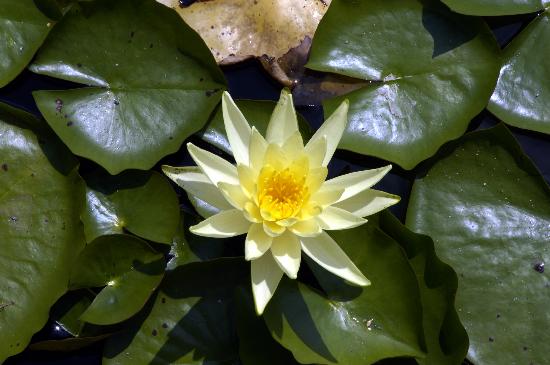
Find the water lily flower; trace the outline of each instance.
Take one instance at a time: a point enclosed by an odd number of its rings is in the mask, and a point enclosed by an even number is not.
[[[356,285],[367,286],[370,282],[326,231],[347,229],[359,226],[367,221],[363,218],[398,202],[400,197],[369,188],[380,180],[391,169],[391,165],[381,168],[350,173],[327,180],[327,166],[337,147],[347,124],[348,101],[343,102],[315,133],[305,146],[298,128],[296,115],[291,94],[284,89],[273,113],[264,138],[255,127],[251,127],[228,93],[223,93],[222,108],[226,134],[237,165],[190,143],[186,146],[199,169],[163,167],[165,173],[189,193],[219,210],[217,214],[211,216],[189,229],[196,235],[219,238],[245,234],[245,259],[251,261],[251,273],[252,289],[257,313],[261,315],[284,274],[296,280],[303,252],[328,271]]]

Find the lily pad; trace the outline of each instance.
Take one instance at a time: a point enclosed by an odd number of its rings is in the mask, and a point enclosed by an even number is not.
[[[535,12],[544,8],[544,0],[442,0],[442,2],[449,6],[452,10],[456,12],[470,15],[487,16],[496,16],[520,14]]]
[[[53,26],[53,21],[46,17],[35,5],[34,0],[0,0],[0,87],[4,86],[12,80],[25,68],[45,39]]]
[[[547,61],[550,57],[550,16],[549,12],[544,12],[529,24],[506,48],[504,52],[504,61],[496,88],[492,96],[488,107],[490,111],[506,123],[518,127],[550,134],[550,72],[550,65]]]
[[[0,345],[0,362],[24,349],[34,333],[41,329],[48,319],[49,309],[68,288],[70,266],[83,246],[84,240],[79,215],[84,199],[84,185],[73,164],[66,165],[66,150],[47,134],[35,135],[29,128],[40,130],[40,122],[29,115],[0,103],[0,231],[2,235],[0,254],[0,331],[2,338]]]
[[[107,340],[104,352],[103,365],[144,364],[163,364],[200,365],[206,363],[214,365],[235,363],[238,356],[235,326],[231,316],[233,305],[232,297],[234,288],[248,275],[249,267],[242,259],[223,259],[211,261],[177,264],[179,258],[175,257],[176,262],[168,265],[174,268],[168,271],[159,291],[145,320],[136,326],[114,336]]]
[[[499,48],[491,32],[482,19],[456,14],[437,1],[383,0],[367,1],[335,0],[320,23],[314,39],[307,68],[372,81],[367,85],[343,96],[328,100],[323,104],[328,115],[346,98],[350,100],[349,122],[340,144],[340,148],[389,160],[409,169],[431,156],[446,142],[460,136],[466,129],[472,118],[485,108],[496,82],[500,65]]]
[[[542,263],[550,261],[550,189],[530,160],[524,155],[514,138],[504,126],[500,125],[492,129],[473,133],[446,147],[441,159],[434,164],[425,176],[418,178],[414,184],[407,214],[407,225],[413,230],[433,237],[438,255],[453,266],[460,275],[456,303],[458,313],[470,336],[469,359],[476,365],[508,363],[534,364],[547,362],[547,347],[550,342],[550,333],[541,329],[550,326],[550,314],[547,307],[547,301],[550,279],[541,269]]]
[[[371,281],[373,285],[363,288],[350,285],[308,260],[309,264],[328,296],[326,296],[303,284],[285,279],[281,283],[265,312],[264,317],[273,337],[292,352],[298,362],[308,363],[359,365],[370,364],[385,358],[403,356],[424,357],[424,340],[421,299],[415,272],[411,268],[400,246],[371,222],[355,229],[331,232],[333,237],[357,266]]]
[[[131,168],[149,169],[163,156],[177,151],[185,139],[203,126],[219,100],[226,82],[204,42],[174,12],[153,0],[99,0],[74,6],[56,26],[41,49],[30,69],[35,72],[75,82],[86,84],[90,87],[58,91],[41,91],[33,93],[39,109],[53,129],[74,153],[97,162],[112,174]]]
[[[180,214],[178,198],[166,178],[155,172],[150,173],[131,171],[102,182],[103,187],[115,188],[116,190],[107,194],[88,188],[86,195],[86,204],[81,216],[85,229],[86,238],[89,243],[101,235],[122,233],[128,231],[143,238],[157,242],[170,244],[178,227]]]
[[[165,262],[162,254],[154,252],[145,241],[129,235],[112,235],[100,237],[90,244],[83,250],[75,264],[70,283],[71,289],[105,286],[87,309],[80,317],[80,321],[101,325],[113,324],[126,320],[139,311],[145,304],[162,279],[164,274]]]

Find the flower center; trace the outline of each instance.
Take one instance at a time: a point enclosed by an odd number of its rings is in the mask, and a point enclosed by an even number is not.
[[[258,181],[258,201],[260,210],[265,219],[271,220],[275,221],[295,216],[300,210],[308,195],[308,188],[305,186],[306,176],[297,173],[290,168],[288,168],[278,171],[268,164],[261,170]]]

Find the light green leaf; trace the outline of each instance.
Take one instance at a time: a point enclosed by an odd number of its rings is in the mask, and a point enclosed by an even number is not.
[[[435,163],[425,176],[419,178],[414,184],[407,214],[407,225],[415,231],[432,236],[441,259],[451,264],[460,275],[456,302],[458,313],[470,336],[469,359],[476,365],[523,363],[546,363],[550,334],[543,329],[550,326],[550,313],[547,307],[547,293],[550,286],[548,275],[537,272],[533,266],[550,260],[550,189],[530,160],[525,156],[509,131],[502,125],[492,129],[473,133],[446,147],[440,160]]]
[[[324,104],[326,116],[330,114],[345,98],[350,100],[349,123],[340,144],[340,148],[389,160],[409,169],[434,154],[441,145],[461,135],[466,129],[471,119],[485,107],[496,82],[500,63],[498,46],[490,30],[481,19],[459,15],[451,12],[436,0],[376,0],[370,1],[334,0],[316,32],[307,68],[372,81],[364,87],[343,96],[328,100]]]
[[[40,51],[30,70],[35,72],[89,85],[85,88],[57,91],[41,91],[33,93],[38,107],[54,130],[74,153],[94,160],[113,174],[129,168],[149,169],[163,156],[177,151],[184,140],[203,126],[220,98],[225,85],[225,80],[208,49],[198,35],[179,18],[176,13],[153,0],[100,0],[74,6],[56,27]]]

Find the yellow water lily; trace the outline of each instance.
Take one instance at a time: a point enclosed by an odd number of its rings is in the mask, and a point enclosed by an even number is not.
[[[163,167],[164,173],[190,194],[218,209],[218,213],[189,228],[196,235],[219,238],[245,234],[245,259],[251,261],[252,288],[257,313],[261,314],[274,293],[283,275],[296,279],[303,252],[328,271],[356,285],[365,286],[371,284],[339,246],[325,231],[353,228],[367,222],[364,218],[398,202],[400,197],[369,188],[375,184],[391,169],[391,165],[381,168],[350,173],[327,180],[327,166],[337,147],[347,124],[348,101],[343,102],[315,133],[305,146],[298,128],[296,115],[291,94],[284,89],[270,119],[265,139],[255,128],[251,127],[228,93],[223,93],[222,108],[226,134],[237,165],[190,143],[186,146],[199,169]]]

